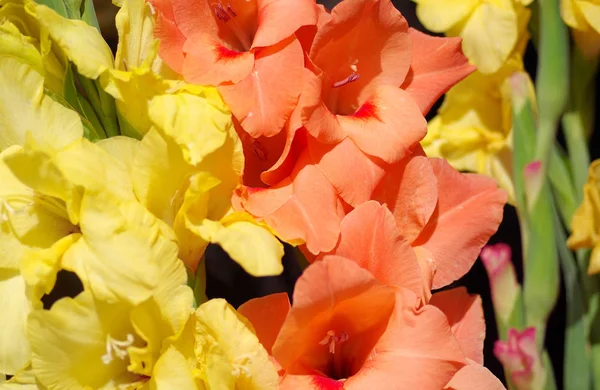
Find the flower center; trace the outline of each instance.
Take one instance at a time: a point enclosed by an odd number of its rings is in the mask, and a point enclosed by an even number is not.
[[[252,40],[249,35],[248,32],[243,29],[242,26],[236,19],[238,15],[233,9],[229,3],[225,7],[220,1],[215,4],[213,2],[213,8],[214,14],[218,21],[222,22],[223,25],[227,26],[230,30],[235,36],[239,42],[244,51],[249,51],[252,44]]]
[[[126,340],[122,341],[113,338],[109,335],[107,335],[106,340],[106,353],[101,358],[104,364],[108,365],[117,358],[124,360],[128,355],[126,348],[132,346],[134,342],[134,335],[130,333],[126,335]]]
[[[348,333],[342,332],[338,335],[335,331],[329,330],[326,334],[325,338],[318,343],[321,345],[329,345],[329,354],[335,354],[336,343],[339,345],[349,339]]]

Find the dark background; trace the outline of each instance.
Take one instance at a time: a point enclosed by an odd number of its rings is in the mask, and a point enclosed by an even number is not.
[[[207,252],[207,293],[210,298],[220,297],[225,298],[236,307],[251,298],[284,291],[291,295],[295,281],[299,277],[301,270],[289,251],[290,247],[286,247],[286,255],[283,260],[285,268],[284,273],[277,277],[254,278],[248,275],[217,246],[210,246]],[[490,295],[487,276],[482,263],[478,260],[470,271],[452,286],[466,286],[470,293],[480,295],[482,299],[487,327],[484,349],[485,364],[495,375],[504,380],[504,374],[500,364],[492,353],[493,345],[498,338]],[[546,338],[546,344],[554,367],[558,388],[562,390],[562,367],[565,320],[565,301],[564,288],[561,281],[561,293],[556,307],[549,320]],[[491,238],[490,243],[504,242],[509,244],[513,251],[513,260],[517,270],[519,281],[522,281],[521,246],[518,221],[515,210],[511,206],[506,206],[503,221],[495,235]],[[112,47],[116,49],[116,31],[114,27],[114,14],[117,10],[106,0],[98,0],[96,3],[98,16],[103,33]],[[408,21],[411,27],[427,32],[415,17],[415,4],[409,0],[391,0]],[[525,58],[526,69],[535,78],[537,59],[535,49],[530,45],[527,50]],[[599,137],[600,133],[597,128],[591,143],[592,158],[600,158]],[[73,283],[72,277],[62,272],[59,278],[62,286]],[[66,294],[54,290],[46,300],[49,305],[57,298]],[[335,0],[319,0],[330,9],[339,1]],[[432,108],[429,118],[433,117],[440,102]]]

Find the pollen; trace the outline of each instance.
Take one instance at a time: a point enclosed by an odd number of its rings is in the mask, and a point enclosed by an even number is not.
[[[325,338],[318,343],[321,345],[328,345],[330,354],[335,354],[336,346],[336,342],[338,345],[348,340],[349,338],[348,333],[342,332],[338,335],[335,331],[329,330],[326,334]]]

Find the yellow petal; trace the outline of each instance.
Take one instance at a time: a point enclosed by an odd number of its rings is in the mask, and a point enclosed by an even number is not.
[[[589,24],[595,31],[596,33],[600,33],[600,5],[595,1],[579,0],[578,5],[581,12]]]
[[[145,135],[135,156],[132,168],[132,176],[134,191],[140,202],[144,205],[155,215],[162,220],[171,225],[182,202],[188,178],[192,175],[193,167],[186,163],[180,148],[171,140],[160,135],[157,131],[153,129]]]
[[[129,137],[119,136],[104,139],[96,142],[96,145],[108,153],[113,159],[116,162],[121,166],[124,171],[129,173],[129,177],[131,180],[131,171],[135,155],[140,147],[140,142],[137,140]]]
[[[593,248],[592,255],[588,272],[595,273],[600,270],[600,239],[600,159],[591,162],[589,169],[588,179],[584,187],[584,198],[582,204],[578,207],[573,216],[571,223],[571,235],[567,241],[567,245],[572,249]]]
[[[177,254],[178,250],[173,232],[136,201],[125,201],[107,194],[85,194],[81,204],[81,216],[80,227],[83,237],[68,250],[63,259],[65,268],[76,272],[86,287],[90,288],[98,298],[111,301],[122,299],[136,304],[148,299],[159,285],[162,267],[169,263],[178,262]]]
[[[144,375],[151,376],[154,365],[163,350],[163,341],[169,338],[175,338],[181,334],[193,311],[193,292],[186,284],[187,276],[183,263],[179,261],[175,262],[164,261],[160,264],[161,268],[160,272],[161,280],[154,293],[152,298],[133,308],[131,315],[131,321],[136,332],[145,342],[144,347],[132,347],[128,349],[131,362],[129,367],[129,371]]]
[[[99,31],[85,22],[80,20],[67,19],[61,16],[51,9],[43,5],[34,5],[35,13],[42,27],[46,29],[53,41],[62,49],[71,62],[75,64],[79,73],[91,79],[96,79],[107,70],[113,68],[113,58],[111,50],[102,37]]]
[[[3,374],[0,374],[0,388],[5,389],[35,390],[39,389],[35,376],[30,366],[25,367],[27,368],[21,370],[15,374],[12,378],[5,382],[2,381]]]
[[[56,280],[57,274],[61,268],[62,255],[80,238],[80,234],[72,234],[59,240],[50,247],[46,249],[26,251],[21,262],[21,273],[30,290],[30,298],[33,302],[36,308],[42,308],[41,299],[44,294],[49,294],[54,287]]]
[[[502,66],[514,48],[517,41],[518,28],[516,12],[510,0],[503,0],[492,3],[485,2],[479,5],[466,21],[454,27],[449,31],[449,35],[457,35],[463,38],[462,47],[465,54],[478,68],[481,73],[494,73]]]
[[[144,66],[149,68],[157,52],[156,49],[157,44],[154,38],[154,18],[152,14],[151,6],[143,0],[124,0],[115,18],[115,23],[119,37],[119,41],[115,58],[115,68],[122,70],[130,70],[140,68]]]
[[[414,0],[417,4],[416,12],[419,19],[426,28],[431,31],[440,33],[446,31],[469,16],[469,15],[478,4],[478,0]]]
[[[36,142],[52,145],[58,148],[62,147],[83,136],[83,129],[79,115],[44,95],[44,78],[28,65],[10,57],[0,57],[0,126],[2,130],[0,134],[0,151],[12,145],[24,145],[27,133],[31,133]]]
[[[2,320],[0,324],[0,372],[5,374],[12,375],[22,369],[30,361],[30,347],[25,332],[25,326],[30,307],[26,294],[26,288],[24,280],[17,271],[4,269],[0,268],[0,311],[2,314]]]
[[[56,302],[50,310],[37,310],[32,312],[28,318],[27,331],[33,353],[32,366],[35,374],[42,385],[48,388],[89,389],[114,389],[119,385],[133,383],[138,377],[127,372],[127,359],[119,356],[125,345],[140,342],[134,338],[134,332],[128,319],[131,306],[121,303],[109,304],[94,300],[90,291],[84,291],[75,298],[63,298]],[[119,342],[121,346],[113,342]]]
[[[113,96],[116,100],[116,105],[120,114],[136,132],[134,135],[143,135],[149,131],[151,124],[149,117],[148,106],[151,99],[156,96],[167,92],[170,87],[169,83],[161,79],[148,68],[138,70],[138,69],[128,72],[113,70],[111,69],[103,85],[106,92]]]
[[[203,383],[196,380],[184,356],[174,348],[170,347],[161,356],[157,362],[152,376],[150,380],[150,388],[158,390],[192,390],[196,389],[201,390],[205,389]]]
[[[234,309],[224,299],[213,299],[201,305],[196,312],[196,355],[199,362],[204,369],[205,380],[209,389],[220,390],[240,389],[245,390],[273,389],[277,387],[278,375],[274,366],[270,360],[267,352],[258,340],[249,322]]]
[[[208,220],[204,220],[197,230],[201,237],[210,242],[221,246],[229,255],[235,261],[250,274],[254,276],[271,276],[278,275],[284,270],[281,261],[284,252],[282,243],[268,230],[249,218],[245,218],[243,213],[236,213],[238,218],[229,221],[225,224]]]
[[[21,153],[22,149],[17,145],[6,150],[0,154],[0,201],[0,268],[8,268],[19,269],[21,260],[27,250],[49,248],[58,240],[78,230],[69,220],[65,207],[58,200],[36,194],[33,190],[17,179],[5,163],[5,159]]]
[[[206,98],[186,93],[181,93],[174,95],[164,95],[155,97],[150,103],[150,118],[157,127],[176,142],[182,149],[185,160],[192,165],[198,165],[205,156],[215,151],[224,144],[228,133],[232,128],[231,114],[220,101],[212,101]]]

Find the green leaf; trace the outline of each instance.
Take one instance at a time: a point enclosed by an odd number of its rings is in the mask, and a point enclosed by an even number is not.
[[[81,19],[91,26],[96,28],[100,32],[100,28],[93,2],[93,0],[82,0],[80,10]]]
[[[564,387],[569,388],[586,390],[591,388],[592,384],[590,357],[587,351],[586,322],[584,302],[585,297],[581,290],[579,280],[579,272],[574,254],[566,246],[566,234],[557,213],[555,219],[555,229],[560,261],[565,287],[567,312],[565,338],[564,363]]]
[[[52,9],[58,13],[60,15],[66,18],[69,18],[69,13],[66,5],[64,1],[62,0],[36,0],[37,3],[40,4],[44,5]]]

